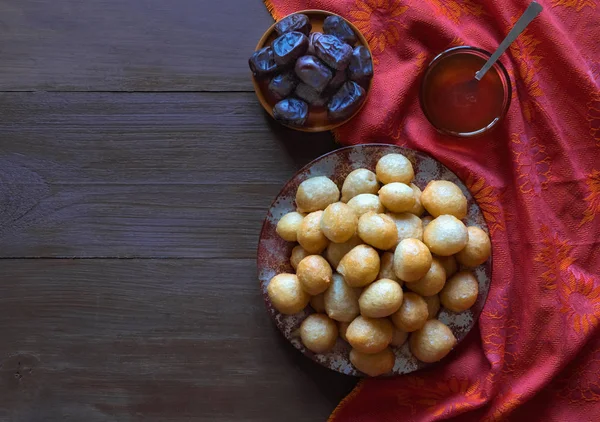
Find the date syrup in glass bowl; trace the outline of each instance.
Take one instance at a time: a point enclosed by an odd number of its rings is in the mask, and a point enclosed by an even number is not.
[[[504,118],[510,105],[511,91],[510,79],[504,67],[500,62],[496,62],[479,82],[474,79],[475,73],[480,70],[490,56],[486,51],[471,47],[455,47],[440,54],[431,62],[427,69],[422,83],[420,99],[423,112],[432,125],[440,132],[444,134],[466,137],[479,135],[492,129]]]

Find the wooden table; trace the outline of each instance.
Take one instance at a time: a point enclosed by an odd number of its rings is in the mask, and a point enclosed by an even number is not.
[[[253,94],[246,62],[257,40],[273,20],[260,0],[199,1],[195,0],[0,0],[0,284],[0,421],[75,421],[323,421],[356,381],[320,367],[299,354],[278,332],[265,311],[256,278],[255,253],[260,227],[268,206],[282,185],[300,166],[335,147],[330,134],[306,135],[283,129],[266,117]]]

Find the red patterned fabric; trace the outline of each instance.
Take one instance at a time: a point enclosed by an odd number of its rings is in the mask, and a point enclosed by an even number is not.
[[[341,144],[391,142],[428,152],[457,173],[466,183],[484,212],[493,242],[493,280],[489,296],[478,326],[450,357],[428,369],[407,376],[363,381],[334,411],[330,421],[368,422],[453,420],[460,421],[600,421],[600,3],[595,0],[539,0],[545,9],[501,59],[510,72],[514,97],[505,123],[491,134],[475,139],[458,139],[437,134],[422,115],[418,100],[420,76],[430,58],[451,46],[465,44],[493,51],[528,4],[524,0],[271,0],[266,3],[276,19],[301,9],[324,9],[338,13],[354,23],[368,39],[374,54],[375,74],[372,91],[364,110],[351,122],[334,133]]]

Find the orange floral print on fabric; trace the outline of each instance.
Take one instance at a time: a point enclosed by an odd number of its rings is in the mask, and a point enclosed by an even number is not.
[[[563,372],[564,375],[558,378],[554,386],[558,396],[569,401],[570,404],[577,405],[583,402],[600,402],[600,348],[591,349],[589,356],[583,357],[572,362]]]
[[[515,95],[519,95],[522,111],[527,121],[531,122],[536,112],[540,107],[537,99],[543,95],[535,70],[543,57],[536,54],[536,48],[540,43],[527,29],[510,45],[510,51],[515,60],[517,71],[515,75]]]
[[[534,261],[542,264],[544,271],[541,275],[544,287],[549,290],[556,290],[558,281],[568,276],[567,272],[570,266],[576,261],[572,254],[573,246],[567,241],[562,239],[555,233],[551,233],[548,226],[542,225],[539,233],[543,237],[541,250],[534,256]]]
[[[515,393],[510,388],[507,392],[499,394],[496,399],[494,403],[494,407],[492,412],[490,415],[483,418],[481,422],[497,422],[506,421],[509,414],[517,408],[521,402],[521,394]]]
[[[408,9],[401,0],[356,0],[354,7],[350,10],[351,21],[363,34],[374,52],[382,52],[388,47],[392,47],[399,43],[401,39],[400,29],[405,27],[402,16]]]
[[[589,129],[590,135],[595,139],[596,146],[600,147],[600,93],[596,92],[592,95],[591,100],[587,104],[588,110],[586,118],[589,123]]]
[[[518,181],[517,181],[519,188],[522,193],[531,193],[539,195],[542,190],[546,189],[551,169],[551,162],[550,158],[546,152],[545,146],[535,137],[528,139],[525,135],[513,134],[511,138],[511,144],[517,165]]]
[[[491,235],[493,235],[496,230],[505,230],[502,215],[502,211],[499,202],[500,195],[494,187],[487,185],[485,181],[482,177],[478,177],[470,173],[466,178],[465,183],[482,211]]]
[[[594,0],[552,0],[552,7],[560,7],[571,8],[575,9],[578,13],[586,7],[590,7],[591,9],[595,9],[596,5]]]
[[[600,171],[594,170],[586,176],[586,185],[589,193],[584,199],[587,204],[587,208],[584,212],[584,216],[580,224],[581,227],[584,224],[592,221],[596,216],[600,215]]]
[[[481,4],[472,0],[429,0],[436,10],[437,13],[448,18],[457,24],[462,17],[467,15],[478,16],[484,15],[486,14]]]
[[[586,335],[597,326],[600,318],[600,285],[596,285],[593,278],[580,273],[570,272],[569,276],[564,279],[559,288],[559,298],[561,305],[560,312],[566,315],[567,319],[576,333],[580,335]]]

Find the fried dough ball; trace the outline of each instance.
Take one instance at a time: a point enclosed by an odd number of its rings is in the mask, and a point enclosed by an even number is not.
[[[412,188],[414,194],[415,200],[415,204],[411,210],[409,210],[409,212],[415,215],[420,217],[425,211],[425,209],[422,204],[420,199],[422,192],[420,188],[413,183],[410,183],[410,187]]]
[[[422,222],[420,218],[413,214],[408,212],[406,213],[387,213],[395,222],[398,233],[398,243],[405,239],[412,238],[417,239],[423,241],[423,231]]]
[[[432,263],[432,257],[430,251],[424,243],[417,239],[404,239],[397,245],[394,255],[394,270],[397,276],[406,283],[416,281],[426,275]]]
[[[440,308],[440,302],[439,295],[437,294],[435,295],[429,296],[423,297],[423,298],[427,304],[428,310],[428,319],[431,319],[436,318]]]
[[[377,353],[385,349],[390,343],[392,339],[394,329],[392,323],[387,319],[380,319],[370,318],[362,316],[358,316],[349,325],[346,332],[346,337],[353,348],[364,353]]]
[[[342,196],[341,201],[346,203],[354,197],[360,194],[374,194],[378,192],[379,186],[375,173],[367,169],[361,168],[353,171],[348,175],[344,181],[342,188]]]
[[[297,272],[297,276],[302,285],[302,287],[309,295],[316,295],[324,292],[329,286],[332,280],[332,270],[328,262],[321,255],[309,255],[302,260],[298,265]]]
[[[422,221],[423,229],[425,229],[430,222],[433,221],[434,218],[431,216],[426,216],[421,219]]]
[[[411,182],[414,177],[414,171],[411,163],[403,154],[389,154],[382,157],[378,162],[376,166],[376,173],[378,180],[385,184],[396,182],[408,184]]]
[[[409,333],[399,329],[395,328],[392,340],[390,344],[397,347],[401,346],[405,343],[408,338]]]
[[[370,354],[363,353],[355,349],[350,350],[350,360],[353,366],[362,372],[369,376],[374,377],[388,373],[393,370],[395,362],[395,356],[392,350],[388,347],[378,353]]]
[[[277,224],[276,229],[277,234],[286,241],[295,242],[297,241],[297,233],[300,226],[305,216],[297,212],[290,212],[282,217]]]
[[[303,345],[315,353],[325,353],[330,351],[335,345],[338,335],[338,328],[335,322],[326,315],[318,313],[309,315],[302,323],[300,327],[300,335]]]
[[[381,255],[380,261],[380,270],[377,279],[390,279],[395,281],[401,286],[404,284],[403,281],[398,278],[394,271],[393,267],[394,253],[390,252],[386,252]]]
[[[319,294],[311,297],[310,300],[310,304],[311,306],[316,312],[321,313],[325,313],[324,294],[325,293],[321,293]]]
[[[337,270],[344,278],[347,284],[352,287],[363,287],[373,282],[376,278],[380,268],[380,259],[376,250],[367,245],[359,245],[354,248],[343,257],[338,265]]]
[[[414,192],[412,188],[406,184],[395,182],[383,186],[379,191],[379,197],[381,202],[385,208],[393,212],[407,212],[413,209],[416,201],[415,200]]]
[[[402,289],[398,283],[390,279],[381,279],[374,282],[365,288],[359,298],[359,305],[360,311],[363,316],[374,318],[382,318],[390,315],[396,312],[401,306],[403,298],[403,293]]]
[[[446,275],[445,270],[440,262],[437,258],[433,258],[432,261],[431,266],[426,275],[422,278],[414,282],[407,283],[407,287],[414,292],[422,296],[431,296],[440,292],[444,286],[446,281]]]
[[[362,215],[367,212],[383,213],[385,209],[381,203],[378,195],[372,194],[359,194],[348,201],[347,205],[351,207],[355,212],[358,218]]]
[[[350,322],[360,314],[358,299],[359,295],[355,289],[349,286],[341,275],[336,273],[337,274],[333,274],[332,281],[329,288],[324,292],[324,303],[326,312],[329,317],[340,322]]]
[[[328,206],[323,213],[321,220],[321,230],[326,237],[333,242],[338,243],[343,243],[347,241],[355,234],[357,229],[358,219],[353,209],[343,202],[337,202]]]
[[[306,215],[301,224],[297,234],[298,241],[303,248],[308,252],[312,254],[319,254],[328,246],[329,241],[322,231],[320,223],[324,211],[317,211]]]
[[[268,296],[273,306],[281,313],[290,315],[302,311],[308,304],[311,296],[303,290],[300,282],[297,276],[293,274],[283,273],[273,277],[270,281],[267,287]]]
[[[350,324],[350,322],[338,322],[338,330],[340,338],[347,342],[346,332],[348,327]]]
[[[461,312],[466,310],[473,306],[477,299],[479,286],[476,278],[470,271],[461,271],[449,279],[440,294],[441,305],[453,312]]]
[[[394,324],[397,328],[407,332],[412,332],[421,328],[427,320],[428,316],[428,311],[427,304],[423,298],[415,293],[407,292],[404,296],[402,304],[399,310],[395,313],[391,317]]]
[[[475,267],[485,262],[491,256],[491,244],[490,239],[486,232],[478,227],[472,226],[467,228],[468,234],[468,240],[465,248],[460,251],[456,254],[456,259],[463,265],[467,267]]]
[[[329,205],[338,201],[340,196],[340,192],[336,184],[328,178],[323,176],[310,178],[302,182],[298,188],[296,195],[296,203],[298,211],[299,212],[307,213],[325,209]]]
[[[343,257],[355,247],[362,244],[362,240],[355,233],[347,242],[341,243],[335,243],[331,242],[327,247],[323,255],[328,262],[330,263],[332,268],[337,268],[341,261]]]
[[[446,273],[446,278],[448,279],[454,275],[458,270],[458,265],[456,259],[454,255],[450,255],[452,256],[445,256],[447,257],[439,256],[436,257],[444,268],[444,269]]]
[[[377,214],[370,212],[362,215],[358,222],[358,233],[360,238],[366,243],[378,249],[386,250],[394,247],[397,243],[397,229],[393,219],[385,214]]]
[[[421,202],[424,207],[433,217],[437,217],[441,215],[452,215],[459,219],[463,219],[467,214],[467,199],[459,187],[452,182],[442,180],[430,181],[423,191],[421,197]]]
[[[292,250],[290,258],[290,262],[295,271],[296,270],[298,265],[301,260],[310,255],[302,246],[298,245],[297,244]]]
[[[441,215],[433,220],[425,229],[423,235],[423,240],[432,253],[441,256],[447,256],[452,255],[460,251],[466,246],[468,239],[468,232],[466,227],[463,222],[451,215]]]
[[[445,357],[452,349],[456,345],[457,341],[451,330],[443,323],[436,319],[432,319],[427,321],[423,327],[411,334],[409,342],[412,354],[419,360],[423,362],[430,363],[438,361]]]

